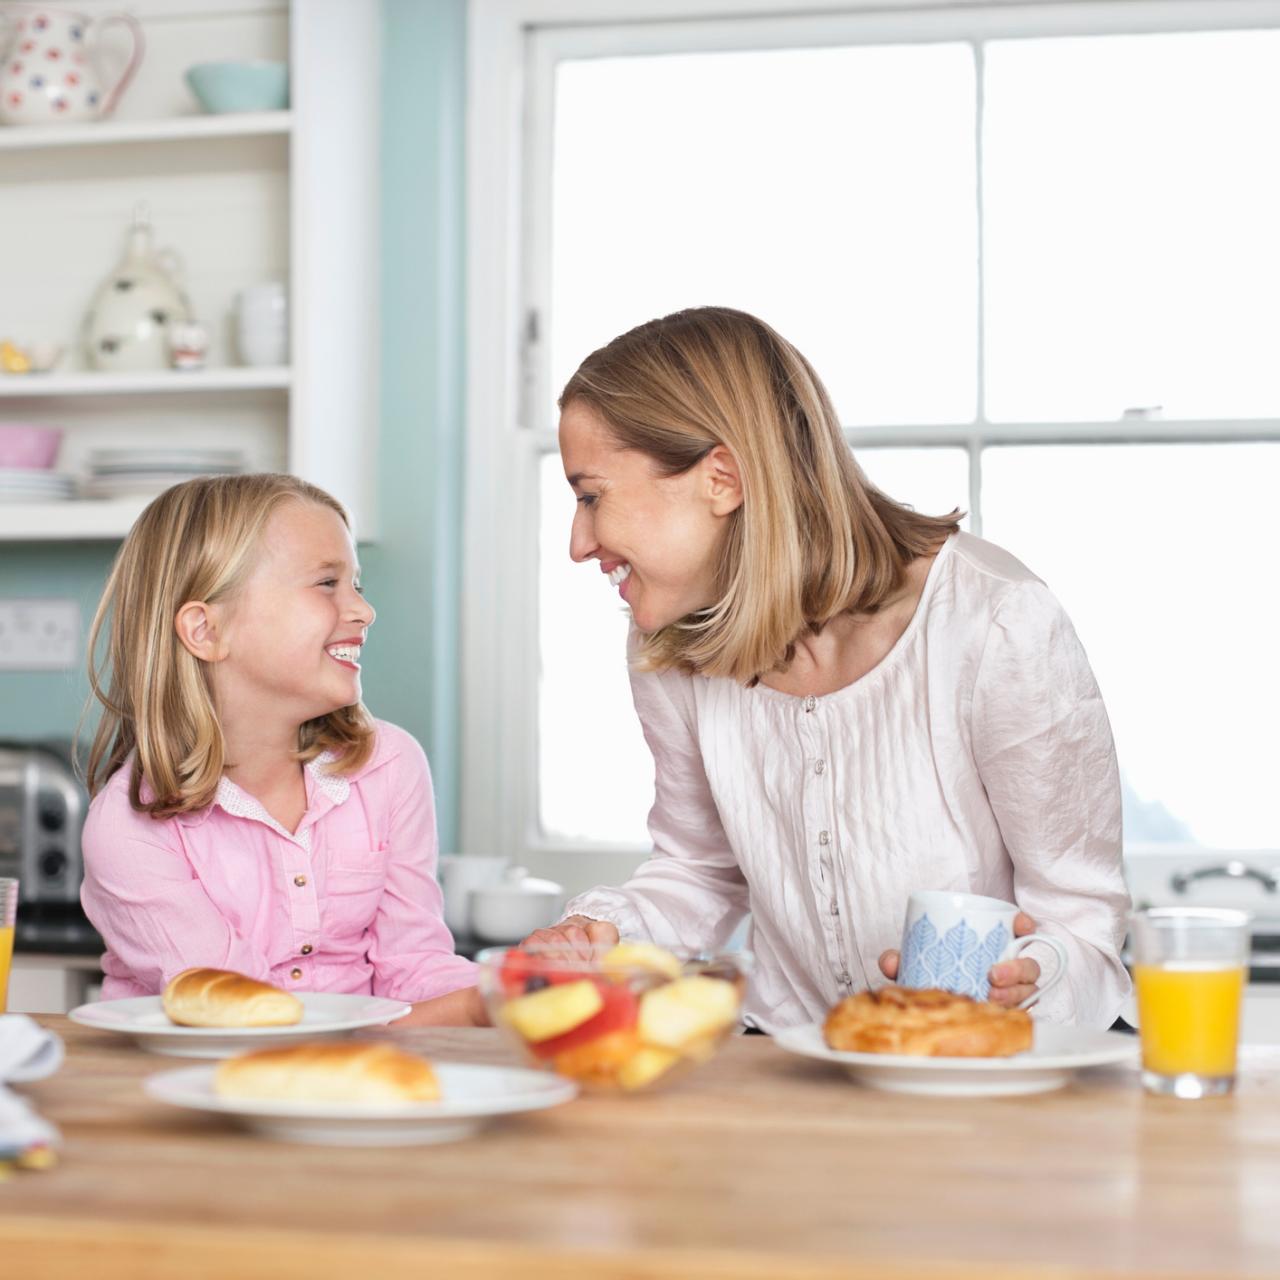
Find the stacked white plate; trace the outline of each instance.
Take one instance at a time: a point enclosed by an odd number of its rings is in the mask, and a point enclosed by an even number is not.
[[[0,468],[0,502],[44,502],[68,500],[75,497],[75,482],[72,476],[51,470],[18,468]]]
[[[246,467],[245,455],[240,450],[220,449],[139,447],[95,450],[90,453],[88,460],[88,478],[84,492],[90,497],[109,498],[138,495],[153,496],[176,484],[201,476],[243,472]]]

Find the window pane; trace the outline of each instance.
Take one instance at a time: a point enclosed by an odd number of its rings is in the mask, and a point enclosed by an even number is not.
[[[1066,607],[1089,654],[1111,717],[1126,787],[1127,841],[1192,842],[1227,848],[1280,847],[1280,807],[1275,803],[1276,763],[1275,734],[1280,715],[1280,674],[1275,649],[1280,610],[1271,564],[1275,494],[1280,491],[1280,444],[1003,448],[988,450],[983,459],[983,531],[1042,577]]]
[[[926,515],[946,515],[956,508],[967,511],[969,479],[968,454],[963,449],[935,447],[892,448],[886,447],[865,447],[855,449],[855,455],[868,479],[884,493]],[[963,524],[967,529],[969,522],[967,517]]]
[[[632,704],[626,664],[627,613],[596,564],[573,564],[568,553],[574,502],[557,453],[542,458],[539,549],[540,571],[539,801],[541,830],[548,836],[647,844],[646,818],[653,799],[653,764]]]
[[[996,41],[986,46],[984,172],[987,345],[986,410],[992,421],[1117,420],[1127,407],[1162,405],[1169,418],[1280,416],[1280,380],[1274,375],[1280,343],[1280,169],[1280,31]]]
[[[551,371],[554,395],[588,352],[638,323],[691,305],[726,304],[759,314],[805,353],[829,387],[845,424],[971,421],[976,407],[976,228],[973,57],[968,45],[798,49],[566,61],[557,66],[553,177]]]

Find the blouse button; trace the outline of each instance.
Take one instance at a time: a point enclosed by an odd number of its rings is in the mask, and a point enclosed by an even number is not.
[[[311,954],[313,950],[313,944],[307,943],[300,948],[300,953],[305,956]]]
[[[846,971],[839,976],[839,982],[848,987],[851,983],[851,975]]]
[[[816,696],[810,695],[804,699],[804,708],[806,712],[812,712],[816,706]]]
[[[825,760],[820,759],[815,762],[814,770],[815,774],[822,775],[825,771]]]
[[[294,877],[293,883],[298,887],[304,887],[307,883],[307,877],[303,874],[299,874]]]
[[[828,845],[830,838],[828,830],[824,830],[818,833],[818,843],[823,846]]]
[[[296,967],[290,970],[290,977],[295,980],[301,979],[303,975],[303,969]]]
[[[836,917],[839,913],[838,899],[833,898],[830,903],[830,914]]]

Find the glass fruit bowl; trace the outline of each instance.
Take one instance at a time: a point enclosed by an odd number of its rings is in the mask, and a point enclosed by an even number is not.
[[[574,1080],[585,1088],[637,1092],[672,1079],[694,1065],[709,1060],[738,1024],[752,956],[742,951],[714,955],[661,948],[649,943],[623,942],[611,947],[599,946],[582,950],[567,947],[491,948],[479,953],[480,985],[492,1021],[520,1046],[529,1061]]]

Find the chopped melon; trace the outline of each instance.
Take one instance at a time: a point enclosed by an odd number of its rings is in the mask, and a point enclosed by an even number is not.
[[[721,979],[697,975],[678,979],[646,993],[641,999],[639,1025],[640,1037],[648,1045],[681,1051],[692,1042],[727,1029],[736,1021],[739,1008],[739,992],[734,984]]]
[[[670,952],[649,942],[620,942],[602,957],[601,963],[606,972],[638,969],[657,973],[672,979],[678,979],[681,973],[681,962]]]
[[[546,987],[508,1002],[502,1010],[501,1017],[527,1041],[537,1043],[567,1033],[597,1015],[604,1006],[603,996],[595,983],[586,979]]]

